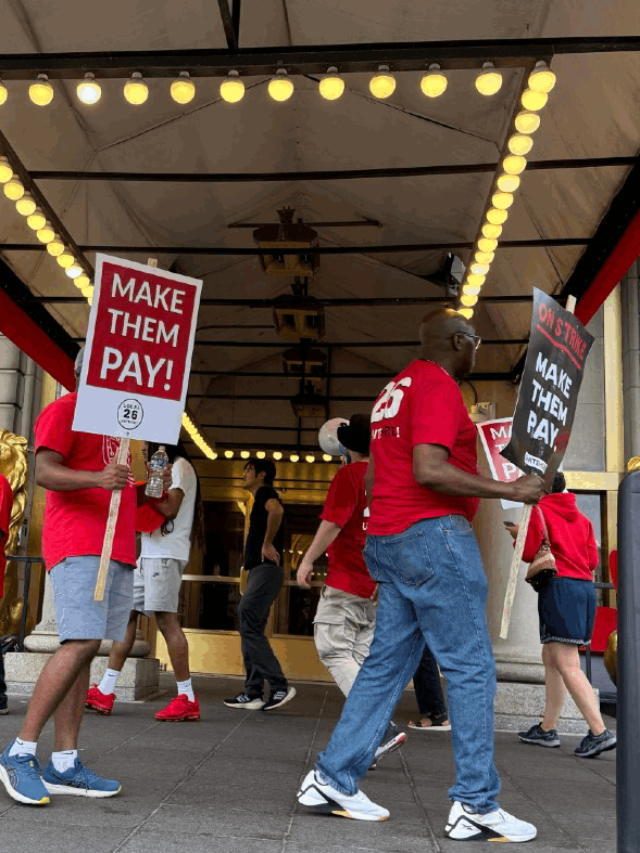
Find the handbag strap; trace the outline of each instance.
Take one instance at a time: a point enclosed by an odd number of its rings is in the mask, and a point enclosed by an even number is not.
[[[540,516],[541,522],[542,524],[544,540],[550,545],[550,538],[548,529],[544,514],[541,509],[539,505],[536,505],[535,509],[536,508]]]

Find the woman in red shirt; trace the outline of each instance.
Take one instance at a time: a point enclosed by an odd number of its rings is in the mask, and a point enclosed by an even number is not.
[[[564,474],[558,473],[554,480],[551,494],[543,497],[538,506],[533,509],[523,556],[524,562],[532,562],[545,539],[545,523],[552,554],[556,561],[557,575],[543,584],[539,591],[538,606],[546,691],[545,712],[541,723],[518,735],[522,742],[559,748],[560,742],[556,728],[568,690],[589,726],[589,732],[574,752],[579,757],[591,758],[616,747],[616,736],[605,727],[591,686],[581,668],[578,648],[590,644],[596,609],[596,598],[592,575],[599,562],[597,546],[591,522],[577,508],[575,495],[567,492]],[[515,539],[518,527],[514,525],[508,529]]]

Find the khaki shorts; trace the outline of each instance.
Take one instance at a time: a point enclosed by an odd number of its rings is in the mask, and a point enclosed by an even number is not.
[[[186,561],[173,558],[140,557],[134,575],[133,604],[133,610],[149,615],[158,612],[178,612],[179,593]]]

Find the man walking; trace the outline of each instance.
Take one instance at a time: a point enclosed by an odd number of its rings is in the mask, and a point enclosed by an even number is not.
[[[457,781],[448,793],[453,803],[444,834],[459,840],[528,841],[536,836],[535,827],[502,811],[496,800],[501,785],[493,760],[495,669],[485,615],[487,583],[471,523],[481,498],[503,498],[535,504],[542,495],[542,478],[528,475],[508,485],[477,475],[476,431],[466,411],[457,382],[472,372],[480,339],[461,313],[445,309],[429,313],[420,327],[422,354],[384,388],[372,411],[372,458],[367,476],[367,492],[373,495],[365,557],[372,578],[378,582],[379,608],[372,647],[349,696],[329,744],[303,782],[298,798],[300,803],[314,809],[364,820],[386,820],[390,813],[358,791],[358,781],[367,770],[399,698],[416,669],[426,640],[447,680]]]
[[[284,510],[279,496],[273,485],[276,475],[276,465],[270,460],[256,458],[248,461],[244,468],[243,485],[253,496],[254,500],[245,550],[244,567],[249,573],[248,583],[238,609],[238,623],[246,675],[244,690],[235,697],[223,701],[229,707],[251,710],[260,709],[267,711],[273,710],[290,701],[296,694],[295,688],[289,686],[278,661],[264,633],[270,609],[283,585],[283,569],[281,562],[283,547],[283,522]],[[263,701],[264,680],[270,684],[270,698]]]

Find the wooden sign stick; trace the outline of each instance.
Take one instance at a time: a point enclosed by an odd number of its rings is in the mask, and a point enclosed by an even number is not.
[[[533,505],[525,505],[523,509],[513,556],[504,603],[500,635],[500,639],[506,639],[508,635],[514,601],[516,592],[519,570],[526,541]],[[575,310],[576,300],[575,296],[569,296],[566,305],[566,310],[573,314]]]
[[[94,600],[103,601],[108,572],[113,546],[114,535],[122,497],[122,490],[113,490],[111,494],[107,524],[100,561],[99,571],[94,592]],[[126,465],[130,447],[130,438],[121,438],[119,448],[115,459],[117,465]],[[148,258],[148,266],[157,267],[157,258]]]

